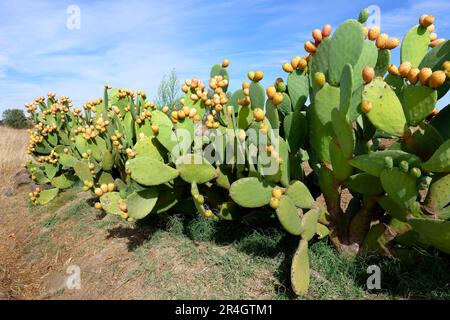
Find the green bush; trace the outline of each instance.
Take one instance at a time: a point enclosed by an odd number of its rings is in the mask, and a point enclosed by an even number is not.
[[[30,124],[23,111],[19,109],[8,109],[3,112],[2,120],[2,124],[6,125],[13,128],[20,129],[26,128],[30,126]]]

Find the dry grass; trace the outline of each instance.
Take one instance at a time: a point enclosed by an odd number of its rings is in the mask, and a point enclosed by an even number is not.
[[[27,130],[21,129],[15,129],[3,126],[0,126],[0,177],[2,180],[14,173],[29,157],[26,152],[26,149],[28,142],[29,137],[28,136]]]

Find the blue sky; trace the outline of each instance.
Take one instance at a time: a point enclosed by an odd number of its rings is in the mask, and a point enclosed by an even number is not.
[[[328,23],[335,27],[347,18],[356,18],[361,8],[371,5],[378,5],[381,10],[381,30],[392,36],[400,37],[415,24],[422,13],[430,13],[436,16],[436,31],[439,37],[450,38],[450,4],[449,0],[411,1],[274,1],[270,0],[226,1],[189,0],[185,1],[140,1],[136,0],[120,1],[34,1],[0,0],[0,112],[5,108],[19,107],[37,97],[51,91],[71,97],[75,105],[102,96],[103,84],[107,82],[114,86],[145,90],[151,98],[155,96],[160,78],[174,67],[182,80],[196,75],[206,81],[212,64],[222,61],[225,57],[230,59],[231,88],[237,88],[246,77],[247,71],[260,69],[265,72],[264,86],[283,74],[281,64],[296,55],[304,55],[303,43],[311,37],[311,30]],[[80,29],[68,29],[66,25],[69,15],[66,11],[69,5],[77,5],[80,9]],[[439,102],[441,106],[450,103],[448,95]],[[399,48],[394,53],[394,62],[398,64]]]

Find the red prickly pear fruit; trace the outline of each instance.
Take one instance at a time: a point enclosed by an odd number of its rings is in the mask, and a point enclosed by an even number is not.
[[[374,79],[375,75],[374,69],[371,67],[368,66],[364,68],[362,72],[362,76],[365,83],[366,84],[370,82]]]

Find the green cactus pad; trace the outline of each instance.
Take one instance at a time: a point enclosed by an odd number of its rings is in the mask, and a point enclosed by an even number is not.
[[[422,168],[427,171],[438,172],[450,172],[450,140],[447,140],[437,149],[429,160],[423,164]]]
[[[420,234],[425,240],[427,242],[445,253],[450,254],[450,222],[448,221],[427,219],[421,219],[415,218],[409,220],[408,223],[412,226],[414,231]]]
[[[428,52],[419,65],[419,69],[427,67],[431,68],[433,71],[440,70],[442,64],[446,61],[450,61],[450,41],[448,40],[444,42],[433,48]]]
[[[387,49],[382,49],[378,50],[378,56],[376,64],[374,69],[375,73],[375,76],[379,77],[383,77],[386,73],[390,63],[391,57],[391,51]]]
[[[177,170],[164,164],[159,161],[149,157],[140,157],[129,160],[126,164],[126,168],[130,171],[132,179],[141,184],[147,186],[153,186],[163,184],[168,182],[176,178],[179,174]]]
[[[158,133],[156,136],[159,142],[170,152],[175,148],[177,144],[177,140],[175,135],[173,131],[173,125],[171,121],[166,114],[158,110],[154,110],[152,113],[152,125],[158,125],[159,129]]]
[[[418,191],[416,185],[416,178],[415,178],[408,174],[400,171],[397,167],[392,169],[386,169],[381,172],[380,179],[383,188],[391,199],[395,201],[399,205],[405,208],[411,208],[415,202],[418,195]]]
[[[81,181],[93,181],[93,178],[91,173],[87,162],[86,161],[78,160],[74,163],[73,167],[74,171]]]
[[[364,42],[364,35],[362,26],[357,20],[347,20],[338,27],[334,33],[330,44],[329,61],[332,62],[329,66],[329,82],[334,85],[338,85],[341,78],[342,71],[346,63],[350,63],[353,67],[356,64],[363,50]]]
[[[238,113],[239,107],[238,101],[243,99],[245,96],[244,92],[242,89],[238,89],[232,94],[227,104],[227,105],[232,106],[234,107],[234,111]]]
[[[62,153],[59,158],[58,160],[61,165],[67,168],[69,168],[73,167],[74,163],[77,159],[73,156],[69,154]]]
[[[389,246],[389,240],[386,236],[386,232],[387,228],[383,223],[379,223],[372,226],[368,232],[364,240],[363,247],[363,252],[370,254],[377,253],[375,254],[381,255],[389,253],[388,244]]]
[[[431,184],[425,201],[426,206],[433,212],[443,208],[449,204],[450,200],[450,174],[442,176],[434,176]]]
[[[342,149],[337,142],[336,139],[333,139],[330,144],[330,158],[332,166],[333,175],[337,181],[345,181],[352,173],[353,168],[349,163],[347,158],[344,153]]]
[[[450,127],[448,124],[450,117],[450,105],[447,105],[447,106],[440,110],[438,114],[432,119],[431,123],[433,126],[439,133],[444,139],[450,139]]]
[[[112,175],[109,173],[105,171],[103,171],[100,175],[100,176],[98,180],[98,185],[113,183],[115,183],[115,181]]]
[[[253,109],[258,108],[262,109],[264,108],[265,100],[265,91],[263,86],[258,82],[252,82],[250,85],[249,92],[251,103],[251,108]]]
[[[280,181],[281,184],[286,187],[289,186],[290,178],[290,173],[289,152],[289,147],[286,141],[280,137],[279,140],[279,155],[283,162],[280,165],[281,178]]]
[[[295,205],[296,206],[300,208],[310,208],[314,205],[315,201],[308,189],[307,186],[300,181],[295,181],[289,185],[286,191],[286,195],[290,197]]]
[[[321,90],[316,93],[313,106],[309,107],[307,113],[310,126],[310,137],[312,146],[317,153],[322,162],[330,162],[329,147],[333,135],[332,120],[331,116],[332,110],[337,108],[339,104],[340,92],[339,88],[335,88],[326,84]]]
[[[321,72],[326,75],[327,75],[329,67],[329,56],[331,40],[331,36],[323,39],[322,43],[318,46],[315,54],[311,58],[310,63],[309,61],[310,74],[314,74],[317,72]],[[311,76],[310,81],[310,85],[313,89],[314,93],[320,89],[317,84]]]
[[[412,67],[418,67],[425,56],[427,54],[430,41],[430,34],[427,29],[420,25],[416,25],[407,32],[402,41],[400,54],[401,58],[401,63],[408,61],[412,64]]]
[[[160,214],[169,210],[178,204],[181,200],[182,195],[184,191],[180,188],[161,188],[159,191],[158,195],[158,199],[152,211],[152,213]],[[195,212],[195,209],[192,211],[190,212]],[[192,203],[192,201],[188,202]]]
[[[301,110],[307,100],[309,93],[309,81],[308,74],[300,70],[294,70],[294,72],[290,73],[288,77],[288,87],[289,95],[292,105],[294,111]]]
[[[44,169],[46,176],[50,179],[52,179],[58,173],[59,169],[59,164],[55,164],[45,163],[44,165]]]
[[[292,103],[290,97],[285,93],[283,93],[283,101],[277,106],[278,110],[282,112],[285,115],[293,111],[292,108]]]
[[[271,127],[274,129],[279,129],[280,125],[279,113],[277,107],[273,104],[271,100],[267,100],[266,103],[265,109],[266,117],[270,123]]]
[[[378,199],[378,202],[383,209],[393,217],[398,220],[403,222],[407,221],[407,218],[410,213],[410,211],[402,206],[397,204],[393,199],[386,195],[384,195]]]
[[[302,219],[302,223],[304,230],[301,235],[303,239],[305,239],[308,241],[312,239],[316,233],[319,215],[319,211],[317,208],[313,209],[312,209],[305,213]]]
[[[290,113],[284,118],[283,125],[284,130],[286,139],[289,145],[290,151],[295,154],[299,149],[301,147],[305,144],[308,130],[307,121],[306,117],[303,113],[299,111],[294,112]]]
[[[382,186],[379,178],[374,176],[367,173],[359,173],[349,177],[345,182],[344,186],[354,192],[360,193],[367,196],[383,194],[384,190]]]
[[[36,200],[36,204],[43,205],[47,204],[57,196],[59,192],[59,189],[57,188],[53,188],[51,189],[47,189],[40,192],[39,195]]]
[[[208,182],[216,177],[216,171],[214,167],[208,162],[200,156],[191,154],[188,154],[182,157],[181,157],[176,160],[176,166],[180,174],[180,177],[185,181],[189,183],[195,182],[198,184],[202,184]]]
[[[363,93],[363,99],[371,102],[372,106],[372,110],[366,114],[367,116],[374,126],[378,129],[392,135],[401,136],[407,128],[406,123],[406,118],[404,114],[402,106],[394,91],[382,80],[376,78],[374,81],[365,86]]]
[[[388,74],[385,78],[385,82],[389,85],[390,85],[398,97],[401,97],[402,92],[406,85],[406,81],[402,77],[390,74]]]
[[[230,197],[239,205],[243,207],[250,208],[256,208],[267,205],[271,199],[272,193],[272,185],[260,180],[255,177],[250,177],[248,178],[242,178],[232,183],[230,190]]]
[[[55,188],[64,189],[70,188],[78,179],[77,177],[67,173],[65,173],[61,175],[53,178],[51,181],[51,183]]]
[[[330,231],[326,226],[320,223],[317,223],[316,226],[316,233],[318,236],[318,240],[323,239],[329,235]]]
[[[134,192],[126,198],[127,208],[127,212],[129,216],[136,220],[142,219],[148,215],[153,209],[157,202],[158,196],[158,188],[150,188],[142,191]]]
[[[238,128],[245,130],[247,130],[253,121],[253,113],[250,107],[248,106],[240,106],[238,116]]]
[[[340,99],[339,110],[345,115],[348,111],[351,105],[353,89],[353,69],[351,65],[347,63],[344,67],[342,73],[340,81]]]
[[[415,86],[407,85],[403,91],[401,100],[404,112],[409,125],[416,125],[423,120],[432,112],[435,107],[437,100],[437,91],[425,86]]]
[[[135,143],[134,149],[136,153],[136,157],[148,157],[152,158],[156,160],[163,161],[164,159],[163,157],[164,151],[162,146],[157,139],[158,138],[152,137],[144,137],[143,139],[139,139],[136,144]]]
[[[426,122],[421,122],[418,127],[410,127],[404,137],[403,146],[403,150],[420,156],[423,160],[428,160],[433,154],[444,142],[444,140],[434,126]]]
[[[362,72],[365,67],[370,67],[375,68],[377,62],[378,56],[378,50],[376,46],[372,41],[368,40],[364,40],[364,43],[361,54],[356,64],[353,64],[353,79],[354,77],[353,86],[353,90],[355,90],[361,86],[364,82],[362,76]]]
[[[401,161],[406,160],[411,167],[421,167],[421,160],[417,156],[398,150],[385,150],[357,156],[354,159],[350,160],[351,165],[374,176],[380,176],[381,172],[385,167],[384,157],[392,157],[394,165],[398,165]]]
[[[337,139],[338,144],[345,158],[348,159],[353,155],[353,153],[355,142],[355,137],[351,123],[347,119],[345,115],[340,110],[334,109],[331,114],[332,118],[332,125],[334,133]]]
[[[299,215],[297,211],[298,210],[294,203],[292,199],[288,196],[283,195],[280,200],[279,205],[280,206],[276,209],[276,213],[281,224],[286,231],[291,234],[296,235],[300,235],[304,231],[304,227],[302,225],[302,220]]]
[[[102,204],[102,208],[106,213],[121,216],[121,211],[119,205],[119,201],[121,198],[119,192],[107,192],[109,193],[104,193],[100,198],[100,203]]]
[[[299,295],[303,295],[307,294],[309,286],[310,278],[309,260],[308,253],[308,241],[305,239],[301,239],[298,247],[293,257],[291,268],[291,282],[292,288],[295,294]]]
[[[223,203],[220,207],[220,210],[218,214],[219,217],[225,220],[231,221],[234,220],[238,220],[241,216],[241,210],[238,205],[231,201]]]

